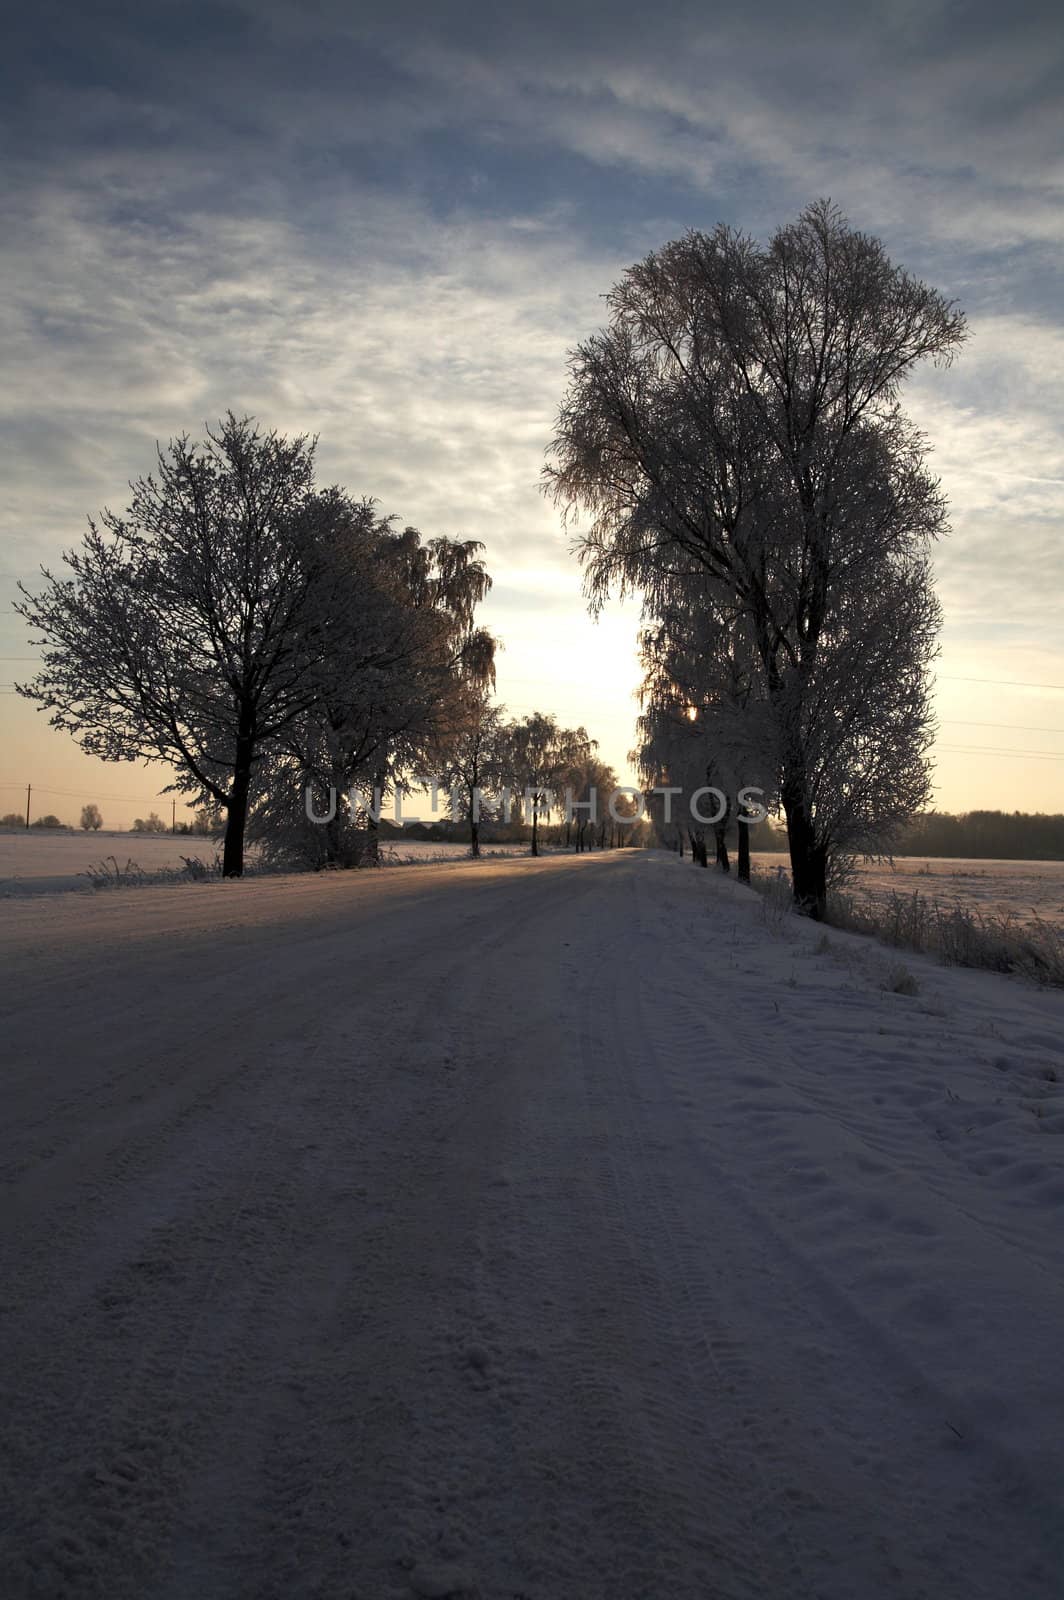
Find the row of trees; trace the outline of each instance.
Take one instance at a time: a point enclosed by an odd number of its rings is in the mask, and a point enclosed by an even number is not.
[[[266,858],[347,866],[376,855],[380,809],[389,796],[417,789],[421,773],[442,782],[451,814],[468,822],[472,852],[479,855],[481,821],[529,819],[533,855],[539,852],[541,823],[559,810],[556,797],[571,788],[579,802],[617,785],[584,728],[567,728],[541,712],[510,722],[492,701],[496,640],[476,623],[475,610],[491,585],[475,541],[427,540],[340,489],[314,486],[314,443],[266,432],[230,413],[201,447],[182,437],[158,454],[158,473],[136,481],[124,516],[107,511],[65,560],[70,576],[45,575],[45,589],[16,607],[39,634],[43,668],[20,692],[34,699],[89,752],[107,759],[167,761],[176,771],[172,789],[195,796],[201,806],[194,827],[224,829],[223,870],[228,877],[242,872],[246,838],[258,844]],[[568,830],[578,850],[589,840],[590,812]],[[153,813],[133,824],[136,831],[165,832],[166,824]],[[99,808],[85,807],[81,826],[99,828]]]
[[[336,487],[321,490],[314,483],[314,442],[263,431],[230,413],[202,446],[183,437],[158,452],[158,473],[132,483],[133,500],[123,516],[107,510],[65,560],[70,576],[45,575],[45,588],[17,605],[43,651],[42,670],[19,691],[36,701],[90,753],[108,760],[162,760],[176,771],[172,786],[224,817],[223,872],[240,875],[248,830],[280,851],[298,849],[307,832],[303,795],[305,782],[346,794],[361,781],[392,792],[449,746],[493,682],[495,640],[475,623],[473,612],[491,585],[475,541],[427,540]],[[356,820],[341,812],[323,834],[327,853],[340,858]]]
[[[594,745],[584,728],[562,729],[554,717],[536,711],[522,720],[504,723],[502,708],[494,706],[484,696],[444,757],[440,773],[450,789],[449,804],[469,821],[472,854],[479,855],[481,820],[524,820],[525,789],[530,810],[532,855],[538,855],[540,820],[551,812],[552,792],[567,784],[577,785],[591,768]],[[509,796],[504,810],[502,796]]]
[[[532,855],[539,854],[540,822],[563,812],[566,793],[572,795],[572,815],[566,826],[566,840],[582,851],[598,826],[607,822],[606,803],[618,782],[615,772],[597,757],[597,744],[582,726],[574,729],[561,728],[554,717],[538,712],[517,721],[503,722],[501,709],[484,701],[454,744],[443,764],[443,776],[459,798],[461,814],[470,819],[472,854],[479,854],[478,810],[480,820],[523,820],[526,804],[530,815]]]
[[[643,712],[637,758],[644,781],[692,790],[713,783],[733,796],[744,783],[759,786],[784,811],[796,901],[814,917],[823,917],[828,882],[857,853],[882,851],[929,798],[932,727],[927,678],[941,616],[931,582],[928,547],[946,529],[946,503],[925,465],[926,443],[898,407],[902,380],[922,361],[948,362],[964,338],[964,319],[952,303],[890,262],[877,241],[853,230],[829,202],[817,202],[764,245],[726,227],[676,240],[629,270],[608,297],[609,324],[575,350],[546,475],[547,487],[566,514],[585,513],[591,526],[576,540],[593,608],[617,590],[643,597]]]
[[[422,771],[408,765],[399,775],[394,787],[402,794],[410,794],[427,784],[434,816],[438,811],[466,829],[472,855],[479,856],[483,823],[531,827],[531,854],[539,855],[542,823],[561,814],[567,788],[578,798],[603,777],[616,784],[614,774],[595,757],[596,743],[583,727],[565,728],[552,716],[538,711],[520,720],[504,721],[505,708],[493,702],[487,689],[465,696],[456,719],[447,723],[428,747]],[[359,791],[356,774],[354,796],[320,772],[311,787],[310,817],[300,795],[301,813],[276,827],[267,807],[257,820],[266,823],[259,836],[267,852],[288,850],[317,865],[346,864],[364,859],[368,849],[375,853],[379,836],[375,815],[387,793],[379,783],[371,792]],[[578,829],[572,834],[577,845],[584,836]]]
[[[191,821],[182,821],[169,825],[156,812],[150,812],[146,818],[134,818],[131,831],[137,833],[163,834],[171,832],[179,835],[209,837],[221,830],[220,816],[206,808],[200,808],[195,812]],[[81,826],[98,829],[101,824],[97,807],[87,807],[83,810]],[[95,812],[97,820],[86,824],[86,812]]]
[[[177,823],[175,832],[186,835],[210,835],[217,830],[217,819],[209,812],[202,809],[196,812],[191,822]],[[89,803],[82,807],[80,815],[80,828],[86,832],[97,832],[103,827],[103,817],[99,807],[94,803]],[[146,819],[136,818],[132,825],[132,832],[163,833],[170,831],[166,823],[153,811]],[[12,812],[0,817],[0,828],[26,828],[26,819],[19,813]],[[65,824],[53,814],[35,819],[31,827],[66,828]]]

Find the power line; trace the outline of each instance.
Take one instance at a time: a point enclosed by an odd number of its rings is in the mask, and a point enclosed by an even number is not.
[[[969,747],[960,747],[936,746],[938,753],[1003,757],[1012,757],[1017,759],[1043,761],[1064,761],[1064,753],[1059,754],[1039,751],[1030,751],[979,746]]]
[[[150,796],[144,794],[134,795],[116,795],[112,794],[96,795],[94,799],[116,803],[135,800],[142,801],[162,799],[167,798],[162,791]],[[86,790],[73,791],[59,790],[33,785],[34,794],[46,794],[54,797],[71,798],[79,800],[84,798]],[[22,791],[26,785],[13,783],[0,783],[0,789],[5,790],[16,789]]]
[[[1020,680],[1001,680],[980,678],[958,675],[936,674],[938,681],[960,681],[1001,686],[1026,687],[1054,690],[1064,692],[1064,684],[1057,684]]]
[[[1054,733],[1064,733],[1064,728],[1048,727],[1033,725],[1019,725],[1010,723],[1006,724],[960,719],[949,719],[941,718],[941,722],[948,725],[974,726],[995,728],[1012,729],[1016,731],[1038,731]]]

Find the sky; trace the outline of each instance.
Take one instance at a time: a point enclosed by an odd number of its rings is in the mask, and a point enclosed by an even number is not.
[[[952,509],[952,533],[935,554],[945,621],[937,673],[936,803],[943,809],[1064,810],[1064,304],[1058,272],[1064,226],[1064,34],[1054,8],[896,1],[879,6],[654,4],[300,3],[54,5],[45,0],[9,16],[0,73],[0,349],[0,467],[0,813],[26,804],[74,822],[84,801],[99,801],[107,827],[159,809],[167,770],[92,760],[9,687],[33,674],[26,626],[10,609],[16,588],[81,540],[88,515],[127,504],[129,480],[151,469],[157,441],[202,430],[229,408],[285,432],[318,435],[319,474],[423,531],[483,540],[494,587],[481,619],[502,637],[498,696],[515,716],[538,708],[585,727],[622,775],[634,737],[638,608],[630,602],[589,618],[571,540],[538,483],[572,347],[604,322],[603,296],[629,265],[685,230],[727,222],[763,239],[822,194],[969,314],[972,338],[953,367],[918,372],[904,402],[925,432]]]

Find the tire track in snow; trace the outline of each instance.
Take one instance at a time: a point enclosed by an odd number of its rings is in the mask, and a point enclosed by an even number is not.
[[[276,1116],[270,1126],[257,1122],[241,1145],[225,1151],[230,1164],[224,1187],[201,1168],[182,1200],[183,1220],[155,1221],[114,1243],[107,1269],[94,1262],[96,1288],[77,1318],[92,1359],[84,1383],[71,1394],[69,1350],[56,1347],[44,1391],[52,1396],[48,1445],[34,1489],[24,1495],[23,1514],[31,1594],[143,1595],[157,1566],[195,1454],[195,1434],[234,1369],[223,1339],[232,1324],[225,1311],[234,1292],[255,1300],[255,1270],[261,1258],[276,1260],[279,1223],[284,1238],[285,1177],[274,1164],[282,1123]],[[69,1440],[70,1465],[56,1470],[55,1442]],[[312,1067],[317,1041],[305,1044],[295,1064]],[[243,1103],[229,1099],[228,1108],[239,1117]],[[269,1295],[270,1283],[261,1281],[256,1298]],[[21,1370],[31,1372],[33,1364],[23,1356]]]
[[[314,979],[315,951],[293,965],[294,992],[260,992],[253,1065],[224,1066],[228,1044],[246,1028],[247,1006],[219,1025],[214,1051],[181,1081],[176,1099],[167,1095],[169,1064],[156,1072],[157,1092],[137,1133],[115,1125],[89,1149],[91,1180],[72,1201],[29,1183],[33,1200],[48,1200],[38,1214],[27,1212],[55,1259],[38,1259],[32,1313],[4,1343],[25,1392],[20,1455],[31,1483],[7,1483],[19,1554],[8,1593],[30,1581],[40,1594],[145,1595],[166,1548],[167,1530],[202,1471],[240,1451],[210,1429],[211,1400],[227,1388],[251,1393],[240,1373],[248,1331],[257,1318],[269,1323],[279,1283],[300,1284],[306,1262],[283,1251],[295,1219],[305,1247],[325,1220],[334,1248],[344,1225],[320,1216],[314,1180],[316,1162],[300,1159],[300,1121],[315,1136],[327,1172],[359,1147],[348,1142],[343,1074],[334,1074],[329,1095],[322,1092],[321,1027],[313,1015],[345,1016],[352,1009],[331,973]],[[382,1056],[407,1027],[413,1056],[428,1037],[465,950],[463,937],[484,911],[455,897],[449,911],[454,933],[441,964],[438,921],[407,932],[407,957],[428,964],[433,977],[422,1003],[398,1005],[403,979],[387,942],[363,959],[362,974],[383,996],[366,1017],[370,1048]],[[289,1315],[266,1372],[294,1357],[300,1319]],[[421,1109],[414,1103],[399,1135],[392,1129],[389,1159],[402,1175],[402,1139],[414,1140]],[[69,1318],[92,1355],[87,1386],[66,1323]],[[223,1540],[211,1582],[244,1584],[225,1559]],[[253,1550],[247,1592],[259,1593],[263,1571]],[[488,886],[487,903],[508,902],[513,886]],[[12,1239],[13,1258],[25,1260],[32,1236]],[[540,898],[550,897],[550,885],[532,879],[523,887]],[[244,1418],[235,1415],[236,1439],[251,1447]],[[323,1270],[344,1279],[337,1250]],[[278,1500],[292,1526],[291,1500]],[[324,1464],[334,1472],[342,1453]]]
[[[773,1594],[796,1600],[811,1593],[802,1577],[791,1515],[765,1478],[759,1459],[762,1447],[749,1425],[759,1410],[757,1378],[722,1313],[718,1282],[710,1283],[716,1239],[712,1232],[699,1233],[675,1188],[673,1128],[662,1123],[660,1103],[637,1094],[636,1075],[662,1048],[659,1028],[647,1027],[640,999],[642,986],[625,970],[618,947],[599,951],[585,1000],[583,1041],[587,1100],[609,1176],[609,1221],[612,1247],[627,1261],[629,1327],[642,1333],[644,1402],[640,1419],[663,1479],[682,1492],[673,1544],[691,1562],[691,1594],[713,1592],[729,1600]],[[651,946],[636,937],[648,983]],[[631,873],[625,885],[628,911],[633,907]],[[631,917],[619,916],[616,925],[631,928]]]

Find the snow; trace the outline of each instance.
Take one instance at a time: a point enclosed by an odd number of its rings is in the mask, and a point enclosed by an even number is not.
[[[893,893],[907,897],[915,893],[948,907],[959,905],[970,912],[995,917],[1011,916],[1017,922],[1030,922],[1034,916],[1064,927],[1064,861],[1023,861],[974,858],[897,857],[894,862],[860,861],[851,891],[883,895]],[[781,854],[756,853],[753,863],[769,874],[786,860]]]
[[[381,855],[385,864],[403,865],[462,861],[469,858],[469,843],[392,839],[382,842]],[[520,856],[528,855],[530,846],[525,843],[493,843],[481,842],[481,858]],[[540,846],[542,853],[549,854],[549,848]]]
[[[200,836],[162,834],[90,832],[63,833],[30,829],[19,832],[0,832],[0,898],[77,890],[93,893],[87,872],[112,857],[122,871],[130,861],[147,875],[184,867],[184,858],[197,858],[209,865],[221,849],[220,841]],[[463,860],[469,856],[468,844],[394,839],[382,842],[382,859],[387,866]],[[527,845],[483,844],[483,855],[527,854]],[[247,851],[249,862],[255,862],[254,844]]]
[[[918,993],[893,993],[898,953],[767,910],[751,891],[660,852],[624,852],[14,900],[3,907],[5,1129],[0,1137],[0,1355],[8,1443],[0,1493],[0,1593],[14,1597],[438,1600],[799,1600],[1058,1600],[1064,1560],[1064,994],[906,956]]]
[[[113,856],[121,869],[131,859],[146,873],[182,867],[184,857],[198,857],[209,864],[219,847],[215,841],[201,836],[98,831],[59,832],[31,829],[18,832],[0,832],[0,898],[16,895],[79,889],[92,892],[86,873],[90,867],[97,867],[105,858]]]

